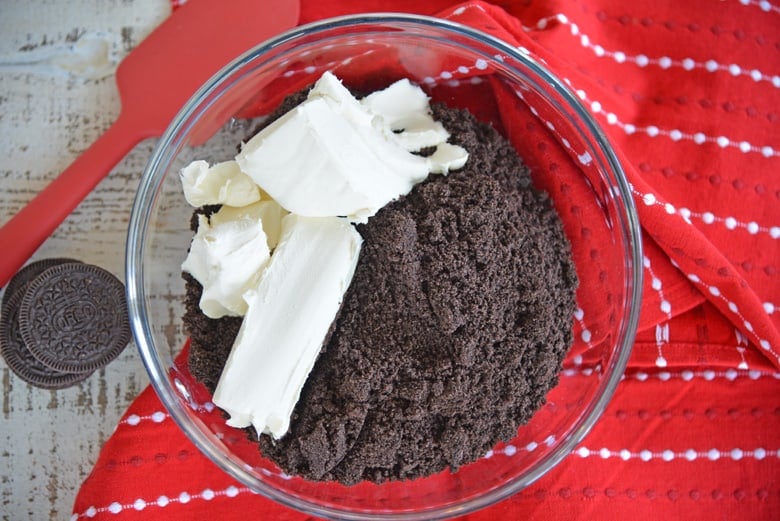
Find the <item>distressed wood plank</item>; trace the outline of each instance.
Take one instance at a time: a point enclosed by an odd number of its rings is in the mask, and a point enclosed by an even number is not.
[[[168,0],[73,0],[65,3],[42,0],[4,0],[0,5],[0,197],[0,223],[4,223],[105,130],[119,114],[119,101],[113,77],[117,63],[170,13]],[[75,494],[124,410],[149,381],[133,343],[116,360],[77,386],[62,391],[45,391],[23,383],[0,361],[0,380],[3,394],[0,427],[0,514],[4,520],[31,519],[68,519]],[[32,259],[66,255],[102,266],[123,279],[126,226],[137,182],[155,141],[149,140],[136,147],[38,250]]]

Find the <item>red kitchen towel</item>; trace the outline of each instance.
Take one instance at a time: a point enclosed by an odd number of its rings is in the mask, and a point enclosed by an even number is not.
[[[690,1],[663,5],[645,0],[627,4],[616,0],[473,2],[458,4],[443,0],[303,1],[301,22],[355,12],[386,10],[433,14],[478,28],[531,51],[567,82],[594,115],[617,150],[631,184],[644,234],[644,295],[639,332],[627,373],[603,417],[572,455],[528,489],[467,519],[645,519],[667,516],[674,518],[780,519],[780,331],[780,282],[776,264],[780,254],[780,129],[780,6],[757,0]],[[307,517],[253,494],[221,473],[185,439],[149,388],[129,408],[76,498],[73,518],[218,519],[260,518],[303,520]],[[572,169],[575,162],[546,129],[546,121],[530,112],[499,122],[532,167],[543,170]],[[575,355],[563,378],[588,378],[586,363],[576,357],[577,350],[587,346],[603,317],[577,315]],[[497,107],[519,101],[496,90]],[[574,203],[562,212],[567,223],[577,218]]]

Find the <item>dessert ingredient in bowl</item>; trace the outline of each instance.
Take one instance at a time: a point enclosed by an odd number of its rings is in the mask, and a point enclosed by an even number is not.
[[[275,201],[265,200],[240,208],[225,206],[209,217],[200,214],[197,232],[192,240],[189,253],[182,266],[183,270],[192,274],[204,287],[199,306],[208,317],[217,318],[227,315],[242,316],[248,311],[244,293],[256,285],[263,269],[270,258],[271,251],[279,240],[280,221],[283,211]]]
[[[187,259],[182,265],[182,269],[190,273],[203,283],[204,291],[200,303],[201,308],[206,315],[212,318],[218,318],[225,315],[245,315],[247,306],[242,294],[251,288],[252,282],[271,256],[261,221],[247,218],[216,224],[210,223],[208,218],[200,216],[198,230],[192,241]]]
[[[248,309],[213,397],[213,402],[231,415],[227,424],[238,428],[253,425],[257,432],[267,433],[278,439],[288,431],[290,417],[306,378],[314,364],[322,343],[341,304],[343,295],[353,276],[362,240],[355,228],[342,217],[314,218],[290,214],[282,220],[281,238],[257,288],[245,293]]]
[[[470,158],[463,170],[445,177],[434,176],[357,228],[365,240],[360,261],[333,331],[303,391],[288,434],[276,442],[260,437],[261,453],[278,463],[285,472],[315,480],[336,480],[344,483],[412,479],[459,467],[483,457],[498,441],[510,441],[544,402],[546,393],[556,384],[562,360],[572,341],[572,319],[577,278],[562,227],[549,198],[531,187],[529,173],[507,141],[463,112],[453,111],[450,119],[435,109],[435,115],[453,135],[453,141],[469,149]]]
[[[255,203],[241,207],[221,206],[219,210],[209,216],[209,222],[213,225],[218,225],[243,219],[248,219],[258,220],[262,223],[264,232],[269,250],[273,251],[279,241],[281,232],[281,220],[288,212],[281,208],[278,203],[268,198],[265,198]]]
[[[559,218],[547,195],[533,188],[530,175],[510,143],[488,125],[477,121],[470,113],[433,104],[433,117],[451,133],[451,142],[470,151],[465,168],[446,177],[434,175],[357,227],[364,240],[356,271],[341,308],[293,412],[289,432],[279,440],[259,436],[260,451],[288,473],[314,480],[336,480],[346,484],[417,478],[475,461],[501,440],[510,440],[540,407],[549,389],[556,384],[562,360],[571,343],[577,279],[569,246]],[[185,324],[191,336],[190,371],[212,391],[238,329],[235,318],[208,319],[197,308],[201,287],[185,274],[188,294]]]
[[[312,88],[306,100],[259,132],[244,145],[236,158],[241,169],[286,210],[300,215],[316,217],[345,216],[356,222],[364,222],[386,204],[409,192],[414,185],[424,180],[430,172],[445,172],[462,167],[469,156],[464,149],[447,144],[448,132],[428,114],[428,98],[421,89],[403,80],[371,95],[361,104],[332,73],[325,72]],[[441,147],[437,154],[425,157],[411,153],[429,147]],[[385,108],[395,104],[399,107],[392,111]]]
[[[209,166],[207,162],[202,160],[197,160],[192,162],[180,171],[180,176],[185,197],[190,205],[196,207],[221,204],[236,207],[245,206],[261,200],[261,195],[259,188],[250,177],[243,173],[235,161],[226,161]]]
[[[384,205],[408,192],[432,172],[446,173],[452,168],[462,167],[469,156],[463,148],[446,143],[448,132],[430,116],[427,95],[404,79],[360,103],[333,74],[325,73],[312,88],[306,100],[271,122],[243,146],[235,161],[228,161],[209,167],[205,161],[194,161],[179,173],[188,202],[220,206],[219,211],[198,214],[197,230],[182,269],[200,283],[199,309],[210,319],[246,314],[212,399],[231,416],[227,424],[237,427],[253,426],[257,432],[271,434],[276,440],[287,432],[290,416],[352,279],[362,240],[350,220],[364,221]],[[412,154],[408,149],[435,149],[431,156]],[[256,191],[247,186],[256,181]],[[281,221],[281,233],[275,230]]]

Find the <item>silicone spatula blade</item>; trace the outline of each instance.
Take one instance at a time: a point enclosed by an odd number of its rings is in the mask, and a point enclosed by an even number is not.
[[[161,135],[178,111],[202,84],[222,67],[246,50],[272,36],[297,25],[300,8],[298,0],[287,0],[272,3],[255,0],[232,0],[228,3],[217,0],[189,0],[140,43],[118,66],[116,80],[122,107],[119,117],[107,131],[0,229],[0,287],[4,287],[8,281],[69,214],[137,143],[146,138]]]

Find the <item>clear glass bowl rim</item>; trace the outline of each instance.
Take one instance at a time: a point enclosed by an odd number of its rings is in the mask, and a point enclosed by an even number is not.
[[[126,295],[134,338],[155,391],[177,425],[197,447],[224,472],[259,493],[286,506],[317,516],[341,519],[361,519],[406,520],[439,519],[466,514],[498,502],[529,486],[556,465],[579,444],[595,423],[608,404],[625,370],[637,329],[642,292],[642,249],[640,228],[631,192],[622,167],[608,140],[600,127],[568,86],[532,57],[500,39],[462,24],[438,18],[400,13],[372,13],[335,17],[295,27],[254,47],[235,59],[210,78],[180,110],[156,145],[143,173],[131,212],[126,245]],[[225,82],[232,72],[286,43],[315,33],[344,27],[375,26],[384,24],[396,24],[423,29],[430,28],[452,32],[456,35],[488,45],[522,63],[537,76],[552,86],[568,105],[594,140],[591,144],[603,154],[612,187],[621,200],[623,212],[617,216],[623,221],[625,249],[631,254],[626,260],[626,296],[619,337],[623,342],[610,368],[603,368],[610,374],[601,384],[597,400],[590,405],[588,413],[571,435],[535,467],[518,478],[477,497],[452,505],[415,512],[381,513],[349,512],[321,505],[289,495],[261,482],[220,451],[196,428],[181,407],[181,401],[169,379],[168,370],[154,347],[153,334],[146,320],[143,266],[145,232],[149,225],[154,198],[163,180],[165,157],[176,135],[180,133],[196,108]],[[526,74],[516,71],[520,77]]]

